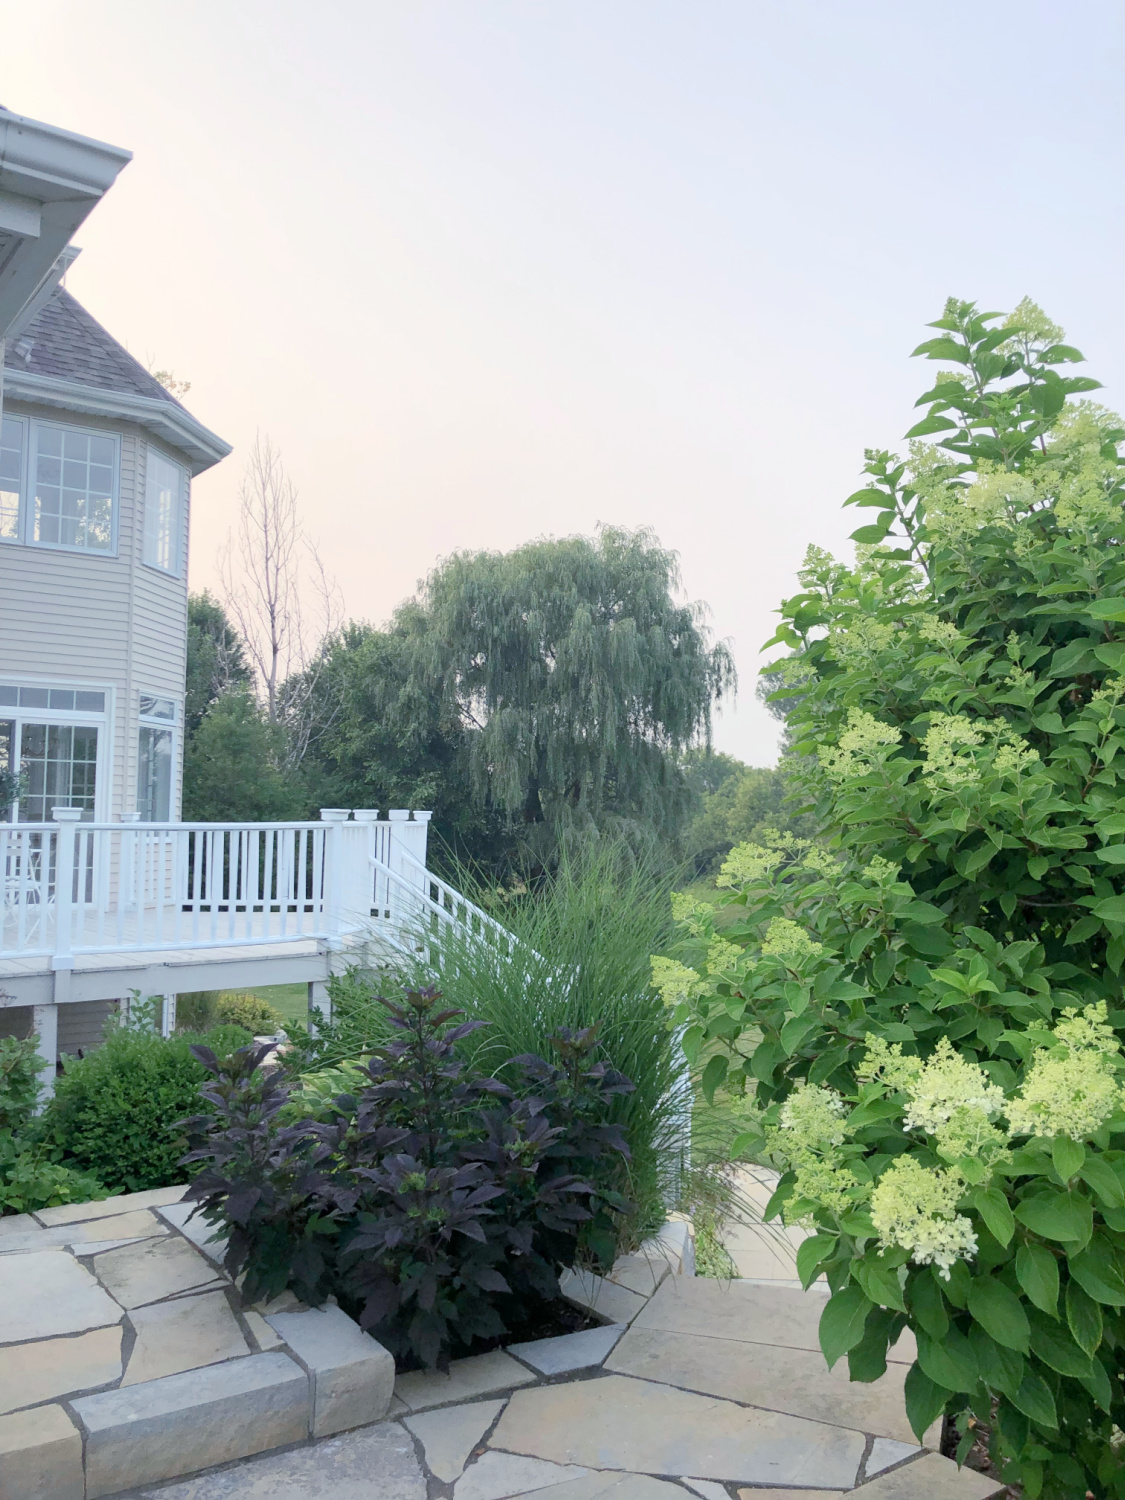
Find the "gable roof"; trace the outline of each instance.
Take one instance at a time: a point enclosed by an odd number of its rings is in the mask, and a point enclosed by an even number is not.
[[[122,347],[69,292],[59,286],[19,336],[6,342],[4,369],[62,379],[87,386],[163,400],[185,409],[123,346]]]
[[[6,341],[3,376],[4,393],[11,398],[55,406],[68,411],[120,418],[138,423],[189,457],[194,474],[210,467],[230,452],[230,446],[207,429],[178,401],[64,289],[58,286],[18,336]]]

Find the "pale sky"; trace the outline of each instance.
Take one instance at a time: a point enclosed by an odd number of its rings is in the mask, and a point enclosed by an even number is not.
[[[810,541],[848,555],[847,535],[863,518],[838,503],[858,485],[864,447],[897,443],[931,370],[906,358],[951,292],[1004,311],[1031,294],[1085,352],[1111,406],[1125,403],[1125,320],[1122,303],[1125,12],[1118,0],[947,0],[941,7],[896,0],[261,0],[0,0],[0,102],[12,110],[131,149],[136,157],[83,229],[68,287],[136,355],[193,382],[186,404],[236,452],[195,484],[191,584],[215,584],[215,554],[230,525],[244,455],[258,429],[272,436],[300,490],[304,514],[353,616],[381,622],[441,556],[461,548],[508,548],[538,535],[593,531],[598,522],[650,527],[681,556],[686,595],[709,603],[714,633],[731,641],[742,676],[740,700],[717,720],[717,745],[759,765],[774,758],[774,727],[752,697],[760,647]]]

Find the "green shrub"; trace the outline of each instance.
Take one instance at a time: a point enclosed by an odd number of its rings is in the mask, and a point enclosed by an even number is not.
[[[250,1033],[238,1027],[220,1028],[202,1038],[182,1033],[166,1040],[153,1032],[126,1026],[109,1027],[104,1044],[81,1059],[68,1059],[42,1123],[43,1138],[60,1151],[66,1164],[94,1173],[112,1192],[131,1192],[181,1183],[187,1174],[181,1163],[187,1140],[176,1124],[199,1111],[199,1090],[206,1073],[189,1049],[193,1041],[202,1041],[223,1055],[250,1041]]]
[[[0,1214],[21,1213],[72,1202],[81,1202],[106,1196],[106,1190],[92,1174],[78,1172],[57,1162],[58,1150],[32,1138],[34,1112],[41,1092],[39,1071],[43,1064],[37,1050],[37,1038],[0,1038]]]
[[[879,512],[854,534],[863,547],[854,569],[814,551],[781,615],[796,785],[824,832],[819,845],[777,838],[734,850],[725,867],[728,922],[717,933],[712,908],[682,909],[686,965],[657,959],[656,972],[691,1056],[706,1056],[707,1089],[733,1078],[756,1089],[767,1148],[784,1171],[773,1206],[816,1229],[797,1255],[805,1283],[823,1269],[832,1290],[819,1331],[830,1362],[847,1354],[853,1380],[878,1379],[891,1341],[910,1326],[919,1354],[904,1382],[908,1415],[918,1435],[943,1412],[955,1423],[965,1455],[979,1423],[991,1430],[993,1459],[1027,1499],[1125,1496],[1123,1349],[1125,1345],[1125,1007],[1125,519],[1120,420],[1094,404],[1068,400],[1098,383],[1058,372],[1082,357],[1031,303],[999,327],[969,304],[952,302],[919,354],[952,366],[917,403],[930,410],[909,437],[939,434],[937,447],[915,443],[908,460],[868,453],[869,485],[847,501]]]
[[[628,1153],[620,1128],[607,1122],[612,1101],[632,1086],[601,1059],[592,1033],[562,1034],[553,1039],[557,1064],[530,1057],[509,1059],[519,1089],[509,1089],[493,1078],[474,1078],[457,1058],[454,1048],[483,1023],[460,1019],[429,989],[385,1006],[395,1039],[379,1050],[337,1101],[334,1123],[290,1122],[290,1089],[282,1070],[258,1071],[268,1047],[251,1047],[222,1064],[203,1048],[195,1049],[214,1076],[203,1093],[214,1112],[193,1120],[191,1160],[205,1164],[188,1195],[204,1205],[205,1218],[228,1229],[226,1267],[233,1276],[245,1271],[244,1290],[251,1299],[292,1287],[302,1299],[316,1303],[333,1293],[397,1355],[433,1366],[469,1349],[474,1340],[513,1334],[559,1296],[558,1271],[574,1263],[580,1227],[606,1225],[632,1211],[628,1201],[592,1186],[606,1178],[603,1159]]]
[[[254,1035],[278,1035],[283,1029],[284,1019],[279,1011],[267,1001],[251,993],[226,992],[219,994],[215,1008],[215,1019],[219,1026],[238,1026]]]

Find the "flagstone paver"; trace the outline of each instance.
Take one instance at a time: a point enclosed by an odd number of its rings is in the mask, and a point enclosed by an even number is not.
[[[402,1423],[422,1444],[427,1466],[440,1481],[451,1482],[459,1478],[471,1454],[502,1409],[505,1402],[497,1400],[469,1404],[451,1408],[444,1408],[405,1417]]]
[[[533,1458],[490,1450],[463,1473],[454,1486],[453,1500],[503,1500],[544,1490],[570,1480],[585,1478],[589,1471],[582,1466],[562,1465]]]
[[[611,1324],[554,1337],[510,1345],[507,1351],[543,1374],[552,1376],[584,1370],[603,1363],[626,1330],[625,1324]]]
[[[660,1384],[609,1374],[593,1379],[515,1392],[489,1441],[496,1448],[560,1462],[669,1475],[691,1475],[720,1480],[797,1485],[844,1486],[853,1484],[866,1443],[862,1433],[769,1411],[758,1411]]]
[[[736,1493],[740,1500],[844,1500],[844,1492],[836,1490],[828,1491],[821,1489],[812,1490],[804,1489],[799,1490],[770,1488],[755,1486],[739,1487]],[[916,1500],[926,1500],[920,1493]]]
[[[0,1345],[48,1338],[113,1325],[121,1320],[123,1310],[103,1289],[92,1275],[63,1250],[51,1250],[5,1257],[0,1273]]]
[[[887,1438],[879,1437],[874,1442],[865,1464],[866,1477],[870,1478],[907,1459],[918,1455],[923,1451],[916,1444],[895,1441]]]
[[[966,1467],[959,1470],[954,1462],[935,1453],[926,1453],[918,1460],[880,1476],[856,1490],[857,1500],[984,1500],[1001,1494],[1006,1486]]]
[[[729,1500],[729,1493],[726,1487],[714,1481],[692,1478],[682,1481],[689,1491],[705,1500]]]
[[[49,1405],[0,1417],[0,1496],[32,1500],[84,1500],[82,1435],[60,1405]]]
[[[589,1271],[566,1270],[560,1278],[560,1289],[567,1300],[590,1311],[609,1322],[628,1324],[646,1308],[648,1293],[640,1293]],[[669,1278],[669,1284],[677,1278]]]
[[[323,1440],[311,1447],[247,1461],[232,1468],[153,1490],[134,1491],[135,1500],[426,1500],[427,1486],[410,1437],[397,1423],[379,1423],[356,1432]]]
[[[907,1366],[890,1363],[883,1378],[872,1384],[851,1382],[846,1358],[829,1369],[821,1352],[775,1346],[764,1359],[761,1350],[740,1340],[635,1328],[628,1331],[606,1362],[605,1369],[818,1421],[907,1440],[913,1436],[905,1411],[903,1388]]]
[[[99,1244],[106,1241],[121,1241],[165,1235],[168,1230],[147,1209],[90,1221],[45,1227],[36,1225],[19,1233],[9,1233],[0,1238],[0,1255],[67,1247]]]
[[[703,1277],[667,1279],[635,1320],[634,1327],[738,1340],[820,1352],[819,1323],[828,1291],[815,1286],[807,1292],[771,1283],[725,1282]],[[905,1332],[888,1355],[891,1362],[909,1365],[916,1358],[913,1336]]]
[[[131,1314],[136,1340],[122,1384],[128,1386],[248,1354],[250,1350],[224,1292],[220,1290],[176,1298],[135,1309]]]
[[[395,1383],[394,1393],[410,1410],[417,1411],[440,1405],[464,1402],[482,1396],[534,1382],[536,1377],[520,1364],[501,1351],[492,1352],[452,1362],[448,1373],[435,1370],[412,1372],[399,1376]]]
[[[685,1500],[685,1491],[680,1485],[646,1475],[629,1475],[602,1473],[543,1490],[533,1492],[534,1500]],[[774,1500],[789,1500],[790,1492],[774,1492]]]
[[[0,1413],[31,1406],[79,1391],[93,1390],[118,1380],[122,1373],[122,1328],[118,1325],[98,1329],[80,1334],[21,1344],[18,1349],[0,1355]]]
[[[179,1202],[186,1190],[185,1185],[180,1185],[120,1195],[79,1205],[69,1204],[37,1210],[34,1217],[45,1226],[72,1224],[119,1214],[128,1211],[144,1210]]]
[[[309,1310],[291,1294],[236,1311],[238,1292],[220,1266],[225,1246],[205,1244],[212,1231],[175,1189],[0,1221],[0,1356],[0,1495],[5,1500],[82,1499],[65,1467],[83,1454],[71,1411],[86,1429],[86,1500],[171,1478],[160,1500],[425,1500],[427,1483],[456,1500],[725,1500],[737,1493],[747,1500],[835,1500],[846,1492],[876,1500],[984,1500],[999,1487],[918,1447],[904,1419],[902,1382],[914,1351],[912,1339],[899,1341],[886,1376],[872,1385],[850,1383],[845,1360],[829,1373],[819,1350],[818,1326],[827,1290],[792,1287],[786,1259],[757,1266],[776,1274],[726,1283],[695,1278],[688,1226],[678,1221],[600,1278],[576,1272],[563,1277],[571,1298],[616,1322],[453,1362],[448,1372],[418,1371],[394,1378],[391,1356],[333,1304]],[[175,1478],[194,1469],[234,1464],[190,1480]],[[44,1479],[34,1467],[58,1462],[58,1475]],[[771,1186],[755,1177],[754,1191],[763,1196]]]
[[[96,1257],[96,1271],[98,1278],[110,1293],[126,1308],[138,1307],[179,1292],[201,1287],[216,1280],[215,1268],[188,1243],[177,1235],[143,1241],[137,1245],[106,1252]]]
[[[203,1255],[220,1267],[227,1248],[227,1238],[223,1236],[215,1240],[211,1239],[216,1232],[215,1227],[203,1218],[196,1202],[179,1202],[159,1208],[160,1217],[186,1237]]]

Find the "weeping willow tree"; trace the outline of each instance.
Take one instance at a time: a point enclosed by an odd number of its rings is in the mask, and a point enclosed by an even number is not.
[[[410,676],[465,728],[472,795],[521,825],[554,836],[574,828],[630,826],[646,836],[675,836],[691,806],[691,792],[676,761],[692,741],[709,739],[712,707],[734,684],[734,666],[726,646],[712,643],[700,605],[675,601],[680,580],[676,555],[662,548],[651,531],[602,528],[597,537],[538,540],[508,553],[466,552],[448,558],[430,575],[410,616]]]

